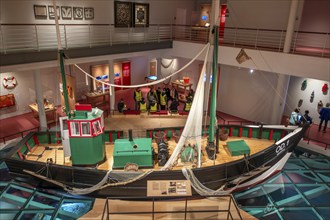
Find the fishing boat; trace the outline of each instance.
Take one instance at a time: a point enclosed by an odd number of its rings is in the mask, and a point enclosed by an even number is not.
[[[206,128],[203,117],[204,94],[206,67],[208,57],[206,53],[203,67],[190,112],[184,127],[163,127],[145,130],[141,138],[134,138],[134,130],[128,131],[128,138],[123,138],[126,131],[104,130],[103,112],[88,105],[77,105],[73,113],[68,111],[67,97],[65,101],[67,108],[67,117],[61,119],[61,134],[54,132],[33,132],[28,134],[8,152],[4,160],[11,174],[26,182],[35,183],[36,187],[62,189],[70,193],[101,198],[112,197],[130,197],[135,196],[148,198],[150,189],[152,183],[168,182],[170,185],[177,181],[182,181],[191,187],[191,195],[223,195],[248,188],[262,181],[280,171],[292,153],[294,148],[302,138],[307,126],[255,125],[217,125],[216,120],[216,95],[218,48],[217,41],[218,27],[214,26],[213,58],[212,73],[212,83],[209,122]],[[59,51],[63,85],[66,89],[63,51]],[[172,195],[180,190],[173,187],[164,188],[160,195]],[[221,135],[228,135],[228,139],[219,140]],[[205,48],[210,49],[209,43]],[[66,147],[69,141],[71,146]],[[68,155],[70,160],[65,160]]]

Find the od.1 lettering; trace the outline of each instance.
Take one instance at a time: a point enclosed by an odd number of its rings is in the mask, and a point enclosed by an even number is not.
[[[284,142],[277,146],[276,151],[277,155],[278,154],[285,150],[286,148],[289,144],[290,139],[289,141],[288,139],[286,143]]]

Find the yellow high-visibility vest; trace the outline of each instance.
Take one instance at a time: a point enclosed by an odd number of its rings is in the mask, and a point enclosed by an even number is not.
[[[141,101],[142,99],[142,91],[135,91],[135,100],[137,101]]]
[[[165,104],[166,106],[166,94],[161,94],[160,97],[160,104],[164,106]]]
[[[185,106],[184,111],[190,111],[192,103],[190,102],[186,102]]]
[[[146,112],[147,110],[147,105],[145,101],[144,103],[140,102],[140,107],[139,105],[140,109],[141,112]]]
[[[153,104],[155,105],[151,105],[150,108],[150,112],[156,112],[157,110],[157,104]]]

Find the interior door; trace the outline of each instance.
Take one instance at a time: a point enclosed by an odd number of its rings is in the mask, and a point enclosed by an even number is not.
[[[65,117],[61,117],[59,118],[60,124],[60,128],[61,132],[62,142],[64,153],[64,157],[69,157],[71,156],[70,143],[69,138],[68,121],[67,122],[68,118],[66,115]]]

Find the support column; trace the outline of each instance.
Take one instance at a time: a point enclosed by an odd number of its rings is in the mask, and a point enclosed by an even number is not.
[[[292,39],[293,37],[296,20],[297,14],[298,4],[298,0],[291,0],[290,12],[289,15],[288,22],[285,39],[283,51],[285,53],[289,53],[290,51]]]
[[[109,95],[110,99],[109,97],[110,105],[110,115],[115,109],[115,92],[114,87],[112,87],[109,89],[110,97]],[[110,60],[108,61],[109,65],[109,82],[110,84],[114,84],[114,64],[113,60]]]
[[[276,89],[276,93],[273,100],[273,105],[272,112],[270,120],[270,124],[280,124],[284,110],[286,102],[287,93],[289,85],[290,79],[290,75],[278,74],[278,78],[277,83],[275,89]]]
[[[38,112],[40,128],[40,131],[47,131],[47,124],[45,111],[44,106],[42,90],[41,82],[40,71],[39,69],[38,69],[34,71],[34,80],[36,95],[37,102],[38,108]]]
[[[162,78],[163,77],[161,71],[161,66],[162,58],[156,58],[157,62],[157,75],[158,79]]]
[[[272,124],[279,124],[281,123],[281,119],[284,111],[286,101],[288,86],[289,86],[290,76],[288,75],[278,74],[278,82],[277,80],[275,99],[274,97],[272,112],[270,122]],[[291,44],[293,37],[295,26],[297,14],[298,5],[299,1],[297,0],[291,0],[291,3],[289,15],[288,22],[285,39],[283,50],[284,53],[288,53],[290,52]]]

